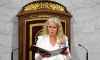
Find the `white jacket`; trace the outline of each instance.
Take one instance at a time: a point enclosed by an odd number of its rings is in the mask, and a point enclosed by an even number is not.
[[[56,42],[55,46],[52,46],[49,41],[49,36],[47,35],[43,35],[45,36],[38,36],[38,40],[36,46],[44,49],[50,51],[56,50],[61,48],[60,44],[57,44]],[[43,58],[39,55],[41,54],[36,53],[35,56],[35,60],[69,60],[70,56],[70,52],[67,56],[60,54],[54,56],[48,57],[43,57]],[[65,43],[66,47],[70,47],[68,45],[68,37],[65,37]],[[68,50],[69,52],[69,49]]]

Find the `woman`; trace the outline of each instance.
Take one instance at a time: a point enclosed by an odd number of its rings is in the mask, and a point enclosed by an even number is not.
[[[59,49],[65,47],[69,47],[68,44],[68,37],[64,35],[62,25],[60,21],[61,21],[60,18],[56,17],[50,17],[46,23],[46,25],[44,27],[42,32],[40,36],[38,36],[38,40],[36,46],[37,46],[44,49],[48,51],[51,51]],[[35,59],[37,60],[41,59],[39,60],[67,60],[71,57],[70,56],[69,48],[67,48],[64,52],[68,54],[60,54],[53,56],[44,56],[46,55],[42,56],[41,54],[35,54]]]

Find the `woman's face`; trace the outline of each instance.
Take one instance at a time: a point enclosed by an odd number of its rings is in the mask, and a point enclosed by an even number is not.
[[[49,35],[54,36],[57,34],[57,25],[54,23],[49,21],[48,24],[48,29]]]

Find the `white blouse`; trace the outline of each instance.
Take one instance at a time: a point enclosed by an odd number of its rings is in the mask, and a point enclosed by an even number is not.
[[[56,42],[55,46],[52,46],[49,41],[49,36],[47,35],[43,36],[38,36],[38,40],[36,46],[44,49],[50,51],[56,50],[60,48],[61,48],[60,44],[57,44]],[[70,57],[70,53],[68,53],[68,55],[67,56],[60,54],[54,56],[48,57],[41,57],[40,54],[36,53],[35,56],[35,60],[68,60],[72,57]],[[66,47],[70,47],[68,45],[68,37],[65,37],[65,41],[67,41],[65,43]],[[69,52],[69,48],[68,51]]]

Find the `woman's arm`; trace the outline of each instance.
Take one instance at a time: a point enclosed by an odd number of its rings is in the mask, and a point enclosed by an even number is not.
[[[68,38],[69,37],[65,36],[66,46],[68,47],[65,52],[66,54],[67,52],[67,57],[68,55],[70,59],[71,57],[71,56],[69,48],[69,43],[68,45],[69,41],[68,43]]]

